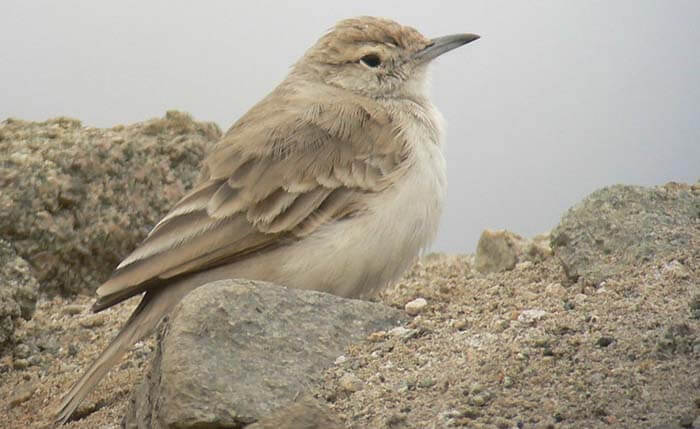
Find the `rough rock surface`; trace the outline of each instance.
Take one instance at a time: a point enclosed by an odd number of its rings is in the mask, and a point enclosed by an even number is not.
[[[402,312],[371,302],[345,299],[319,292],[290,289],[266,283],[244,280],[217,281],[193,291],[179,304],[163,328],[151,370],[144,383],[137,390],[126,419],[126,427],[163,428],[236,427],[252,423],[292,402],[320,380],[322,371],[333,363],[350,343],[363,341],[370,333],[395,327],[405,317]]]
[[[621,272],[630,267],[639,266],[657,257],[671,254],[680,249],[687,249],[691,251],[689,256],[696,259],[700,258],[700,185],[670,183],[664,186],[648,188],[637,186],[614,185],[594,192],[566,213],[559,224],[552,232],[552,245],[557,257],[561,262],[570,280],[576,282],[581,276],[584,281],[596,285],[613,275]]]
[[[171,111],[162,118],[132,125],[101,129],[85,127],[76,119],[58,118],[42,122],[28,122],[8,118],[0,125],[0,236],[11,243],[19,255],[30,263],[43,291],[64,293],[91,292],[109,275],[118,262],[142,240],[150,229],[198,178],[200,162],[206,150],[222,134],[217,126],[210,123],[195,122],[188,114]]]
[[[246,429],[341,429],[345,427],[323,401],[312,397],[306,396],[300,400],[275,412],[259,421],[253,424],[246,426]]]
[[[18,256],[11,245],[0,238],[0,356],[6,353],[15,342],[14,332],[18,319],[30,319],[34,312],[38,289],[38,281],[33,277],[31,268],[25,260]]]

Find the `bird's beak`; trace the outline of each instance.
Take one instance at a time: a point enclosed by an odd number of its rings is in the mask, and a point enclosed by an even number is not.
[[[465,33],[467,34],[456,34],[432,39],[430,44],[412,56],[416,61],[421,62],[429,61],[449,51],[476,40],[480,38],[480,36],[475,34]]]

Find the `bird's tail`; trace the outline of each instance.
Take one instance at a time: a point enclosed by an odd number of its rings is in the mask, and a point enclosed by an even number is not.
[[[110,369],[128,350],[131,345],[152,331],[163,316],[168,313],[172,306],[167,300],[157,299],[158,292],[147,292],[122,329],[98,358],[64,396],[54,415],[55,424],[62,424],[67,421],[82,401],[107,373]]]

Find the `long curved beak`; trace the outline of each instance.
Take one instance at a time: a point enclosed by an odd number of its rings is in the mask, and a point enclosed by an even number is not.
[[[449,51],[481,38],[479,35],[468,33],[463,34],[456,34],[432,39],[430,45],[419,51],[413,56],[416,61],[421,62],[429,61]]]

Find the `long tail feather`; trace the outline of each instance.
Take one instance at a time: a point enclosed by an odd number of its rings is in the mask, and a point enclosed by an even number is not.
[[[90,393],[116,362],[127,352],[131,345],[152,331],[161,318],[173,307],[157,292],[150,292],[145,294],[141,301],[121,330],[108,346],[82,376],[65,395],[55,413],[55,424],[62,424],[66,422],[86,396]]]

